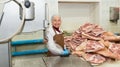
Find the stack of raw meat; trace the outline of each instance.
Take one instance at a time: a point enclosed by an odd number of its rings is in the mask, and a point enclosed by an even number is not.
[[[71,36],[66,36],[64,42],[65,40],[65,43],[70,50],[71,50],[72,54],[74,54],[84,58],[85,60],[90,62],[92,64],[100,64],[104,62],[109,58],[110,59],[115,59],[120,60],[120,36],[117,36],[110,32],[105,31],[99,26],[95,24],[89,23],[85,23],[84,25],[80,26],[80,28],[73,33],[72,34]]]

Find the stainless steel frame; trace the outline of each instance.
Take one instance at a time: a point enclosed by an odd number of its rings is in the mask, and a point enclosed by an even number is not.
[[[10,41],[13,36],[11,35],[15,35],[21,32],[31,32],[36,31],[41,29],[44,30],[45,28],[44,24],[46,24],[47,20],[48,19],[44,18],[48,16],[45,16],[46,11],[45,10],[46,6],[45,8],[45,0],[30,0],[30,1],[35,3],[35,19],[31,21],[27,21],[21,20],[23,21],[23,25],[21,22],[20,16],[19,13],[19,9],[20,5],[17,4],[21,4],[22,1],[25,1],[23,0],[11,0],[10,2],[6,2],[6,4],[4,4],[4,11],[3,9],[4,15],[2,15],[2,19],[1,19],[2,21],[0,23],[0,67],[12,67],[11,62],[11,45],[7,42],[11,42]],[[23,18],[24,20],[24,16],[23,14]],[[17,31],[18,33],[15,32]],[[24,24],[24,28],[23,26]],[[21,28],[22,26],[22,30]],[[27,23],[24,23],[25,22]]]

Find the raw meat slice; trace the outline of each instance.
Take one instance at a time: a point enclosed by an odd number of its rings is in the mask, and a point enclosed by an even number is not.
[[[88,23],[86,23],[80,27],[80,30],[86,33],[90,32],[91,31],[95,28],[96,25],[94,24]]]
[[[101,38],[99,37],[94,37],[89,35],[82,32],[82,38],[90,39],[95,40],[101,40]]]
[[[94,54],[87,53],[83,55],[82,55],[85,59],[85,60],[90,62],[92,64],[100,64],[106,61],[106,59],[102,56],[98,54]]]
[[[117,44],[114,43],[110,44],[108,49],[113,53],[119,56],[120,56],[120,44]]]
[[[120,60],[120,57],[114,53],[113,53],[109,50],[106,48],[105,49],[95,52],[102,55],[103,55],[103,56],[111,58]]]
[[[116,42],[116,41],[120,41],[120,36],[117,36],[110,32],[107,32],[103,33],[101,37],[105,40]]]
[[[99,41],[88,40],[85,48],[84,49],[85,52],[95,52],[101,50],[105,48],[104,45],[105,44],[103,44]]]
[[[102,56],[98,54],[93,54],[87,53],[80,51],[74,51],[72,54],[78,55],[79,57],[83,57],[84,59],[92,64],[100,64],[106,61],[106,59]]]
[[[87,40],[86,40],[83,42],[78,46],[77,46],[75,50],[77,51],[82,50],[84,50],[86,46],[87,42]]]

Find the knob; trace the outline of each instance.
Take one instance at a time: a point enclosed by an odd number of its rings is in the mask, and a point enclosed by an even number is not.
[[[24,4],[26,8],[29,8],[31,5],[30,1],[28,0],[26,0]]]

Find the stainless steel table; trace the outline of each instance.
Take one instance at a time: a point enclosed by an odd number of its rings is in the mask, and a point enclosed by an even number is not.
[[[57,56],[55,57],[43,57],[43,60],[46,66],[47,67],[93,67],[90,65],[91,64],[86,61],[81,60],[80,57],[71,56],[67,57],[61,57]]]
[[[10,44],[8,43],[3,43],[1,44],[0,45],[0,67],[11,67],[11,52],[9,48],[10,48]]]

